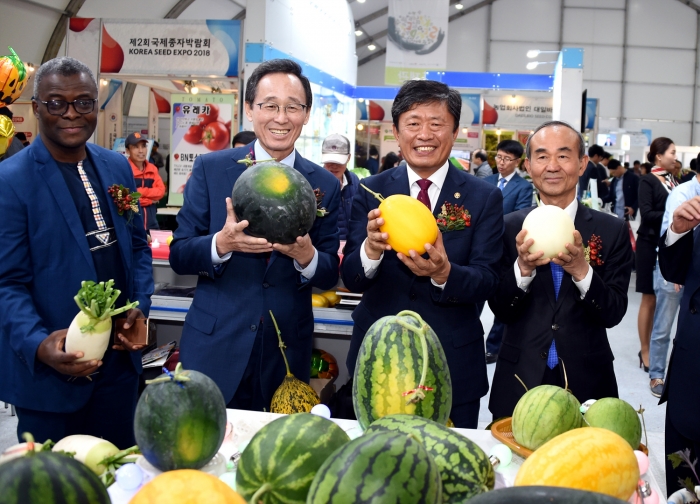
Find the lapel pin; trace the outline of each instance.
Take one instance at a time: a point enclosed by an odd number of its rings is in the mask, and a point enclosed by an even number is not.
[[[454,197],[458,199],[459,198],[461,197],[461,193],[457,192],[455,194],[454,192]]]

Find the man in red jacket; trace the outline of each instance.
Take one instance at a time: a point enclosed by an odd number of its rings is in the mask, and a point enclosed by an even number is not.
[[[156,217],[156,208],[155,204],[165,195],[165,186],[158,172],[158,168],[147,160],[148,146],[148,141],[144,136],[137,132],[128,135],[125,144],[136,185],[137,191],[141,194],[140,203],[145,213],[144,218],[144,222],[146,230],[159,229],[158,223]]]

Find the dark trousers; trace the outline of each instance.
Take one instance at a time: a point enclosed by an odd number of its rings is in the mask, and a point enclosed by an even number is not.
[[[505,326],[502,322],[495,318],[494,319],[493,325],[490,331],[486,340],[486,352],[495,355],[499,353],[503,337]]]
[[[667,412],[665,424],[665,464],[667,496],[684,487],[679,481],[689,477],[695,486],[697,483],[694,473],[688,467],[683,464],[674,469],[671,463],[668,459],[668,455],[680,451],[690,450],[690,461],[696,460],[700,454],[700,442],[685,437],[676,430]]]
[[[261,321],[258,327],[253,348],[241,381],[233,397],[227,405],[227,408],[257,411],[270,411],[270,406],[271,396],[266,398],[262,388],[261,379],[261,374],[263,351],[263,325]]]
[[[453,405],[450,414],[450,418],[457,428],[477,429],[478,425],[479,412],[480,408],[480,400],[477,400],[465,403],[458,405]]]
[[[541,385],[554,385],[563,388],[565,384],[562,374],[562,370],[560,365],[555,366],[552,370],[549,366],[545,365],[545,369]]]
[[[50,439],[55,442],[69,435],[85,434],[103,438],[111,442],[121,449],[136,445],[133,431],[134,415],[137,401],[138,377],[128,353],[123,351],[115,351],[110,349],[105,356],[103,365],[98,373],[92,377],[94,384],[92,395],[86,404],[77,411],[69,413],[48,412],[16,407],[18,422],[17,430],[18,438],[22,443],[22,434],[29,431],[37,442],[43,442]]]

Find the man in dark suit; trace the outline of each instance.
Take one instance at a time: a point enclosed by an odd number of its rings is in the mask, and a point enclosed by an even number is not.
[[[268,410],[273,393],[281,383],[286,373],[270,311],[274,314],[280,328],[291,370],[298,379],[308,382],[314,323],[311,302],[312,287],[330,289],[338,283],[339,243],[337,222],[340,199],[340,187],[336,178],[323,168],[303,158],[293,147],[308,119],[312,102],[311,86],[298,64],[290,60],[272,60],[263,63],[251,74],[246,87],[245,111],[254,128],[258,140],[245,147],[213,153],[198,157],[184,193],[185,203],[177,217],[178,225],[171,247],[170,261],[174,271],[184,275],[199,275],[196,292],[183,329],[180,354],[184,367],[204,372],[218,384],[230,408]],[[291,245],[273,244],[246,234],[247,221],[236,222],[230,198],[233,186],[247,166],[239,162],[253,150],[257,160],[273,158],[299,171],[323,197],[319,205],[327,210],[326,216],[317,217],[311,230]]]
[[[122,449],[134,444],[133,423],[141,364],[140,346],[133,346],[119,334],[122,344],[108,349],[101,361],[78,362],[83,352],[65,353],[64,346],[68,326],[79,310],[74,300],[82,281],[115,281],[115,288],[122,290],[114,308],[125,306],[127,299],[139,302],[138,308],[128,311],[127,321],[129,325],[148,314],[153,286],[151,253],[146,240],[142,212],[121,215],[107,189],[114,184],[121,184],[135,192],[134,180],[127,160],[121,155],[87,142],[96,127],[98,89],[93,75],[87,66],[71,58],[57,58],[44,63],[35,74],[33,108],[40,134],[33,144],[3,163],[0,168],[0,215],[4,216],[0,240],[0,399],[16,405],[18,417],[18,433],[31,432],[37,441],[58,440],[70,434],[90,434],[110,440]]]
[[[627,220],[634,219],[639,206],[638,203],[638,196],[639,178],[630,170],[625,169],[618,160],[613,159],[609,162],[608,169],[613,177],[608,195],[603,199],[604,204],[610,202],[612,205],[612,211],[622,219]]]
[[[700,341],[698,337],[700,302],[700,194],[682,204],[674,211],[671,226],[661,238],[659,245],[659,264],[663,277],[668,281],[685,286],[681,302],[674,347],[668,366],[667,377],[660,403],[667,402],[665,431],[666,475],[667,491],[669,495],[684,486],[678,481],[690,477],[695,485],[694,473],[683,466],[674,468],[667,455],[680,451],[690,450],[690,460],[696,460],[700,453],[700,424],[697,420],[700,416],[700,389],[698,385],[698,363],[700,359]]]
[[[574,243],[566,243],[567,253],[561,253],[554,259],[544,258],[542,251],[528,252],[533,242],[522,228],[523,221],[532,208],[512,213],[505,217],[504,250],[500,282],[497,291],[488,301],[494,315],[507,324],[492,385],[489,408],[495,418],[509,416],[525,390],[515,377],[519,376],[528,388],[544,384],[565,386],[564,365],[568,381],[568,387],[580,401],[617,396],[617,388],[613,365],[613,356],[607,339],[606,328],[614,327],[622,320],[627,308],[627,293],[633,259],[626,223],[609,215],[589,209],[576,201],[576,184],[587,165],[581,134],[564,122],[552,121],[542,125],[531,135],[527,145],[525,165],[540,195],[542,204],[555,205],[567,212],[575,224]],[[593,234],[600,238],[600,247],[589,263],[583,246],[594,246]]]
[[[395,194],[411,195],[428,206],[437,217],[446,202],[462,207],[471,215],[471,222],[462,230],[440,233],[434,245],[426,244],[427,255],[420,256],[413,250],[407,256],[393,251],[387,241],[388,235],[378,230],[384,221],[378,208],[379,202],[367,191],[360,189],[354,200],[341,274],[345,284],[351,291],[365,293],[353,313],[354,327],[347,362],[348,370],[353,373],[362,339],[369,328],[377,319],[408,309],[418,312],[437,334],[444,348],[453,384],[453,401],[451,417],[457,427],[477,428],[479,400],[489,389],[484,357],[483,334],[477,305],[484,302],[498,280],[497,268],[502,249],[502,194],[496,187],[451,166],[448,159],[458,131],[461,108],[461,100],[458,92],[439,82],[417,80],[405,82],[392,105],[393,129],[408,167],[399,167],[364,180],[365,185],[386,197]]]
[[[503,215],[532,206],[533,196],[533,188],[532,184],[518,175],[515,171],[523,154],[523,147],[520,142],[513,140],[504,140],[498,144],[496,158],[498,174],[487,177],[486,181],[495,185],[502,191],[503,199]],[[494,322],[486,341],[486,363],[491,364],[496,362],[502,339],[505,325],[494,317]]]
[[[595,179],[602,183],[602,180],[606,178],[605,175],[600,173],[599,166],[600,161],[605,157],[605,151],[601,146],[594,144],[589,147],[588,152],[588,162],[584,172],[579,178],[579,198],[583,198],[588,190],[590,179]],[[598,197],[603,197],[600,193]]]

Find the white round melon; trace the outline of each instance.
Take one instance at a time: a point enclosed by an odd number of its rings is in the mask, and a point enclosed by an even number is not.
[[[553,205],[541,205],[527,215],[521,228],[528,231],[524,240],[533,239],[535,243],[529,248],[529,253],[544,252],[544,258],[557,258],[559,253],[568,253],[565,243],[575,243],[573,234],[575,229],[573,221],[565,210]]]

